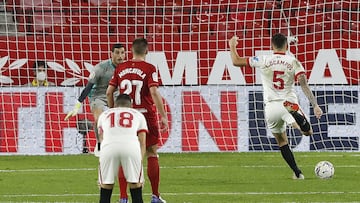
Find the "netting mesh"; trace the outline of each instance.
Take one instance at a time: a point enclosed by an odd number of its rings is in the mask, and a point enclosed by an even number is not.
[[[234,34],[240,37],[238,48],[239,55],[247,57],[270,53],[270,38],[274,33],[281,32],[289,36],[297,37],[297,43],[290,46],[290,51],[303,63],[312,88],[325,115],[318,121],[312,114],[312,109],[304,95],[297,89],[302,107],[309,116],[315,132],[313,137],[303,137],[297,131],[289,130],[289,139],[292,146],[299,151],[319,150],[359,151],[358,114],[360,108],[358,104],[360,57],[360,17],[358,1],[297,0],[268,1],[200,0],[144,0],[136,1],[114,0],[7,0],[2,3],[0,11],[0,84],[0,152],[24,154],[65,153],[81,153],[85,142],[90,151],[96,142],[92,131],[83,135],[75,129],[79,120],[93,120],[87,102],[79,115],[69,121],[63,121],[66,113],[70,111],[95,65],[101,61],[110,58],[111,45],[118,42],[124,44],[129,51],[132,40],[138,37],[145,37],[150,44],[147,60],[157,66],[162,83],[160,90],[166,101],[171,127],[170,132],[162,134],[160,150],[170,152],[193,151],[257,151],[276,150],[277,146],[264,121],[262,91],[257,71],[248,67],[237,68],[232,65],[227,42]],[[32,87],[35,77],[33,64],[43,60],[47,65],[48,87]],[[128,51],[127,60],[132,57]]]

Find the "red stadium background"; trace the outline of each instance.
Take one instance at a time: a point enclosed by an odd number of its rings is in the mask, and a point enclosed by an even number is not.
[[[310,74],[318,49],[335,49],[340,59],[341,64],[350,84],[358,84],[359,72],[359,62],[346,60],[346,49],[353,48],[359,48],[360,23],[359,18],[359,1],[333,1],[329,2],[321,0],[271,1],[248,1],[244,2],[232,0],[186,0],[182,1],[146,0],[135,1],[113,0],[37,0],[33,1],[17,0],[9,0],[7,4],[7,10],[14,13],[19,33],[0,37],[1,48],[0,55],[10,57],[7,66],[17,59],[28,58],[28,63],[19,71],[5,71],[2,75],[10,75],[15,81],[14,85],[27,83],[27,77],[33,73],[27,69],[37,60],[55,61],[65,66],[65,58],[73,60],[81,66],[85,61],[94,64],[109,57],[110,48],[113,43],[119,42],[125,44],[129,50],[132,40],[136,37],[146,37],[150,43],[150,51],[165,51],[171,73],[178,51],[196,51],[198,56],[199,84],[206,84],[208,76],[218,51],[228,50],[228,39],[236,33],[241,39],[239,48],[242,55],[251,56],[258,50],[270,49],[269,39],[272,33],[281,32],[288,34],[288,29],[300,39],[296,52],[298,59],[303,62],[308,74]],[[60,73],[51,73],[56,84],[66,76]],[[251,72],[245,73],[247,83],[252,84],[253,76]],[[81,81],[78,86],[85,85]],[[89,74],[84,70],[83,75]]]

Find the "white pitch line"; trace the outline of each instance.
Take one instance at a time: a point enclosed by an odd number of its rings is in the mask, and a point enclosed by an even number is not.
[[[12,169],[6,170],[0,170],[0,173],[4,173],[21,172],[44,172],[61,171],[89,171],[98,170],[95,168],[51,168],[44,168],[42,169],[21,169],[15,170],[17,169],[11,170]]]
[[[360,191],[351,191],[353,192],[345,191],[317,191],[309,191],[307,192],[207,192],[179,193],[169,193],[163,192],[161,193],[165,196],[189,196],[202,195],[223,196],[246,195],[304,195],[325,194],[360,194]],[[95,194],[14,194],[0,195],[2,197],[6,197],[10,198],[15,197],[63,197],[84,196],[98,196],[99,194],[97,193]],[[150,193],[146,193],[143,195],[150,195]],[[119,194],[115,194],[113,195],[117,195]]]
[[[0,170],[0,173],[5,173],[22,172],[43,172],[62,171],[93,171],[98,169],[96,168],[51,168],[44,168],[40,169],[8,169]],[[177,169],[198,168],[215,168],[224,167],[226,166],[214,165],[210,165],[206,166],[180,166],[168,167],[164,166],[159,168],[166,169],[172,168]],[[146,168],[148,167],[143,167]]]
[[[93,171],[98,169],[96,168],[52,168],[54,169],[47,168],[44,168],[40,169],[6,169],[0,170],[0,173],[5,173],[24,172],[44,172],[61,171]],[[207,166],[180,166],[168,167],[164,166],[159,168],[166,169],[172,169],[170,168],[179,169],[198,168],[215,168],[224,167],[226,166],[214,165],[211,165]],[[143,167],[146,168],[148,167]]]
[[[345,155],[341,154],[327,154],[328,152],[318,152],[320,154],[309,154],[311,155],[305,154],[301,154],[301,152],[295,152],[297,158],[298,157],[319,157],[317,158],[326,157],[324,158],[329,157],[342,157]],[[266,153],[261,157],[266,157],[275,158],[280,156],[277,154],[266,154]],[[357,157],[355,156],[360,156],[360,154],[351,154],[351,152],[349,152],[349,155],[352,156]],[[329,152],[330,153],[332,153],[333,152]]]
[[[285,165],[236,165],[232,166],[218,165],[206,165],[202,166],[163,166],[159,168],[166,169],[184,169],[201,168],[286,168],[289,166]],[[336,168],[360,168],[360,165],[335,165]],[[313,165],[299,165],[302,167],[313,167]],[[146,168],[145,166],[144,168]]]
[[[229,166],[215,165],[211,165],[207,166],[206,165],[202,166],[172,166],[174,167],[168,166],[163,166],[159,168],[164,169],[187,169],[208,168],[229,168],[233,167],[238,168],[284,168],[288,166],[284,165],[249,165]],[[6,169],[0,170],[0,173],[4,173],[31,172],[43,172],[64,171],[94,171],[98,169],[96,168],[47,168],[44,168],[40,169]],[[360,168],[360,165],[336,165],[335,168]],[[311,165],[300,165],[303,167],[314,167]],[[144,167],[145,169],[148,167]]]
[[[175,167],[167,166],[160,166],[160,168],[165,169],[169,169],[173,168],[177,169],[181,169],[196,168],[218,168],[225,167],[227,166],[217,165],[200,165],[196,166],[173,166]],[[144,168],[146,168],[145,166]]]

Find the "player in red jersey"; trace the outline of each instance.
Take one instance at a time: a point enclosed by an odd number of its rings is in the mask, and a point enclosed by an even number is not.
[[[148,43],[146,39],[142,38],[138,38],[133,41],[132,47],[133,59],[118,65],[114,73],[113,77],[110,81],[106,94],[107,95],[108,107],[112,108],[114,104],[113,94],[118,87],[121,94],[129,94],[133,100],[133,108],[134,108],[143,113],[146,119],[149,130],[146,139],[146,154],[148,158],[148,165],[147,170],[149,179],[150,179],[152,190],[152,203],[167,202],[160,197],[159,188],[159,182],[160,180],[158,156],[157,149],[158,149],[159,133],[158,124],[156,114],[156,108],[161,117],[161,130],[165,132],[168,128],[168,122],[161,95],[158,90],[158,74],[156,69],[152,64],[145,62],[145,57],[148,51]]]

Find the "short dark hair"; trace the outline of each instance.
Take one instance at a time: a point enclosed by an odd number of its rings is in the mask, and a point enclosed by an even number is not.
[[[143,55],[141,54],[146,54],[146,53],[148,46],[148,41],[144,38],[138,38],[134,40],[132,44],[132,47],[134,54]]]
[[[131,107],[132,101],[131,97],[127,94],[121,94],[117,96],[115,100],[115,106],[122,107]]]
[[[114,52],[116,48],[124,48],[124,45],[120,44],[121,43],[117,43],[113,45],[111,51]]]
[[[44,66],[45,70],[47,68],[46,65],[45,61],[35,61],[33,65],[33,71],[37,72],[35,71],[37,71],[38,67]]]
[[[272,43],[275,48],[279,49],[283,48],[286,44],[287,42],[287,38],[284,34],[280,33],[278,33],[274,35],[271,40]]]

